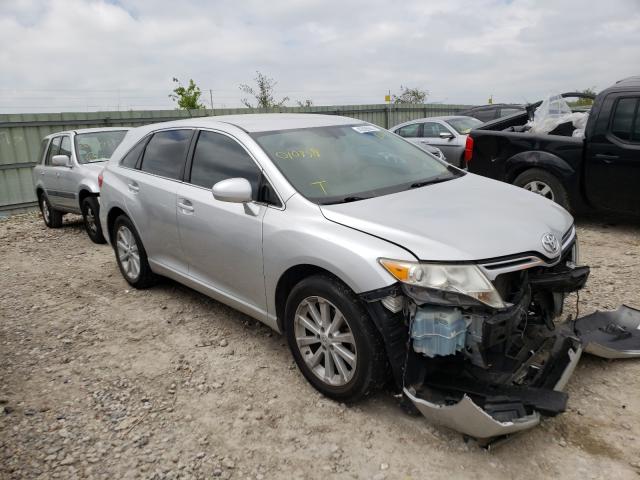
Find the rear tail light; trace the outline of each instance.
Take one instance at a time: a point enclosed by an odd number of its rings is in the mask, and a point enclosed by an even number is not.
[[[464,152],[464,156],[463,158],[466,164],[470,163],[470,162],[472,158],[474,142],[473,138],[469,135],[467,135]]]
[[[101,190],[103,183],[103,173],[101,172],[98,176],[98,185]]]

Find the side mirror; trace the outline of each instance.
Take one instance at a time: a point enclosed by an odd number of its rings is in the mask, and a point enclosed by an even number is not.
[[[53,166],[66,167],[71,167],[71,164],[70,157],[66,155],[54,155],[52,158],[51,163]]]
[[[212,188],[213,195],[216,200],[234,203],[247,203],[252,202],[252,187],[248,180],[244,178],[230,178],[216,183]]]
[[[441,132],[440,131],[439,136],[441,139],[448,139],[450,140],[455,137],[454,136],[452,133],[448,132]]]

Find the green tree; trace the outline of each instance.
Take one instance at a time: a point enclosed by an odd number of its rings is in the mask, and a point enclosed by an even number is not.
[[[178,104],[178,108],[187,110],[202,109],[206,107],[202,104],[198,102],[201,95],[201,90],[191,78],[187,87],[185,88],[178,79],[174,76],[173,81],[176,86],[173,91],[168,97]]]
[[[275,100],[274,95],[274,89],[277,84],[275,80],[265,75],[258,71],[256,71],[257,76],[253,79],[256,83],[256,87],[255,89],[247,84],[241,84],[239,87],[242,92],[249,96],[253,97],[257,103],[255,105],[246,97],[240,100],[246,107],[253,108],[262,108],[279,107],[289,100],[289,97],[285,97],[278,101]]]
[[[299,107],[312,107],[313,105],[313,101],[309,99],[302,100],[304,101],[297,100],[296,103]]]
[[[392,95],[392,102],[396,104],[424,104],[429,93],[427,90],[423,90],[417,87],[413,88],[405,87],[401,85],[400,88],[401,92],[397,96],[396,94]]]
[[[593,104],[593,100],[589,98],[578,98],[577,100],[572,102],[568,102],[569,107],[581,107],[590,106]],[[575,90],[582,93],[596,96],[595,87],[591,87],[583,90]]]

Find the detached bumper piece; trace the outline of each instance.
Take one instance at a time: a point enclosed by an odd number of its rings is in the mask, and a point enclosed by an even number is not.
[[[574,324],[575,331],[583,343],[585,352],[608,359],[640,358],[640,311],[627,306],[623,305],[615,311],[596,312],[576,320]]]

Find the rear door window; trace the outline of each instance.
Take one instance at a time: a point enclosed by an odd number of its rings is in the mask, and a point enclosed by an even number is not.
[[[141,141],[132,148],[124,157],[121,161],[121,166],[129,168],[135,168],[140,157],[146,145],[148,138]]]
[[[407,125],[398,129],[395,133],[405,138],[413,138],[420,137],[420,123],[413,124]]]
[[[57,137],[56,137],[51,141],[45,162],[45,165],[51,166],[51,161],[53,156],[58,155],[58,151],[59,153],[61,138],[63,138],[59,136]]]
[[[473,116],[479,120],[483,122],[486,122],[495,118],[496,118],[496,108],[491,107],[491,108],[480,109],[473,112]]]
[[[193,131],[185,129],[162,131],[153,135],[146,147],[142,161],[141,170],[145,172],[171,179],[181,179],[186,157]]]
[[[611,129],[611,133],[619,139],[629,142],[640,142],[640,115],[638,106],[640,98],[622,98],[617,102],[612,120]]]
[[[217,182],[231,178],[244,178],[248,180],[252,187],[254,201],[258,199],[258,195],[261,177],[261,172],[253,160],[239,143],[225,135],[207,131],[201,131],[195,148],[190,175],[190,183],[206,188],[211,188]]]

